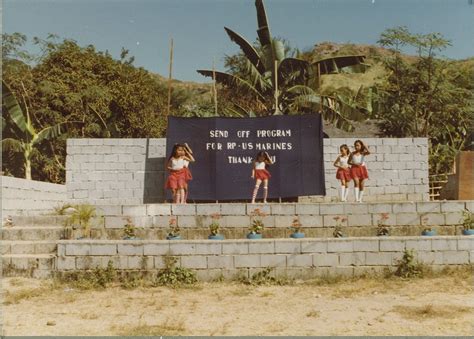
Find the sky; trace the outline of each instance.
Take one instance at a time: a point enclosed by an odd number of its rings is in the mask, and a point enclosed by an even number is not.
[[[107,50],[117,59],[123,46],[136,58],[134,64],[168,77],[169,47],[171,36],[174,42],[173,78],[188,81],[206,82],[210,80],[198,74],[195,69],[211,69],[214,59],[217,70],[223,70],[224,57],[239,52],[238,46],[231,42],[224,30],[225,25],[252,42],[256,39],[256,13],[254,0],[3,0],[3,33],[21,32],[31,41],[34,36],[45,38],[49,32],[61,37],[76,40],[82,47],[91,44],[101,51]],[[443,52],[444,56],[455,59],[461,59],[474,56],[474,6],[470,0],[266,0],[265,5],[272,35],[287,39],[293,47],[306,50],[323,41],[330,41],[339,43],[376,44],[381,32],[388,28],[404,25],[413,33],[441,32],[453,45]],[[30,44],[26,47],[33,53],[37,50]]]

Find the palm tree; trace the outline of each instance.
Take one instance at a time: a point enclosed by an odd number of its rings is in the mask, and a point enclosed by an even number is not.
[[[232,41],[239,45],[245,57],[244,61],[244,72],[240,74],[234,74],[210,70],[197,70],[204,76],[213,77],[215,81],[239,93],[249,96],[265,111],[274,115],[313,112],[322,113],[325,120],[333,122],[339,128],[351,130],[350,116],[342,113],[343,102],[336,97],[324,96],[319,93],[319,80],[322,75],[329,74],[335,74],[350,69],[354,72],[364,71],[366,66],[363,62],[366,56],[360,55],[336,56],[311,63],[298,57],[288,56],[282,39],[272,38],[269,27],[264,5],[262,0],[256,0],[257,19],[258,27],[257,31],[259,44],[256,48],[240,35],[229,28],[224,28]],[[247,111],[239,105],[235,105],[235,112],[252,116],[254,112]],[[351,110],[345,109],[346,112]]]
[[[6,131],[11,136],[2,140],[2,150],[18,153],[22,152],[26,179],[31,179],[31,159],[40,143],[45,140],[51,140],[56,138],[66,132],[67,127],[78,122],[65,122],[57,124],[53,126],[47,127],[38,132],[34,128],[25,100],[25,114],[23,111],[8,85],[2,80],[2,86],[3,96],[2,101],[3,115],[1,119],[2,125],[2,132]]]

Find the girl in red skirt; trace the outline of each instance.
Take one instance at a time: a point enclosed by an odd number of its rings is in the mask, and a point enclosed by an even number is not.
[[[173,203],[185,203],[186,195],[185,191],[187,186],[187,181],[189,181],[190,172],[187,168],[190,162],[194,162],[195,161],[192,155],[188,153],[185,146],[180,144],[175,144],[173,148],[172,153],[168,160],[167,168],[170,173],[167,179],[165,186],[166,189],[171,189],[173,194]]]
[[[368,149],[361,140],[356,140],[354,144],[355,151],[351,153],[349,159],[349,163],[351,166],[350,172],[351,176],[354,181],[355,193],[355,197],[357,202],[362,202],[363,195],[364,191],[364,180],[368,179],[368,172],[364,161],[364,157],[370,154]]]
[[[268,188],[268,183],[271,176],[267,168],[269,165],[273,164],[267,152],[260,151],[257,155],[253,163],[253,168],[251,177],[256,179],[255,187],[253,192],[252,199],[252,203],[254,203],[261,183],[264,183],[263,191],[264,193],[264,197],[263,202],[267,204]]]
[[[340,180],[341,184],[341,201],[343,202],[347,201],[348,191],[349,193],[348,186],[351,180],[351,176],[349,166],[348,164],[350,151],[348,145],[344,144],[340,146],[340,154],[334,163],[334,166],[338,168],[336,174],[336,178]]]
[[[189,193],[189,187],[188,183],[192,180],[192,174],[189,168],[189,162],[187,161],[186,160],[184,170],[185,168],[185,182],[186,180],[185,189],[185,193],[184,202],[186,205],[188,195]],[[185,152],[190,159],[192,159],[193,162],[194,160],[194,159],[192,155],[193,153],[191,149],[187,143],[184,143]]]

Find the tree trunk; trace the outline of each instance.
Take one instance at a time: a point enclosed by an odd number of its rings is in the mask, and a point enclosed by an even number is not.
[[[31,165],[30,154],[31,154],[27,149],[24,153],[25,167],[25,178],[29,180],[31,180]]]

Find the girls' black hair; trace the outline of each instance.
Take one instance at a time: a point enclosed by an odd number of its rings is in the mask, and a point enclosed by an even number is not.
[[[168,159],[168,161],[175,156],[176,153],[178,148],[181,147],[186,147],[182,144],[181,144],[175,143],[177,144],[174,144],[171,154]]]

